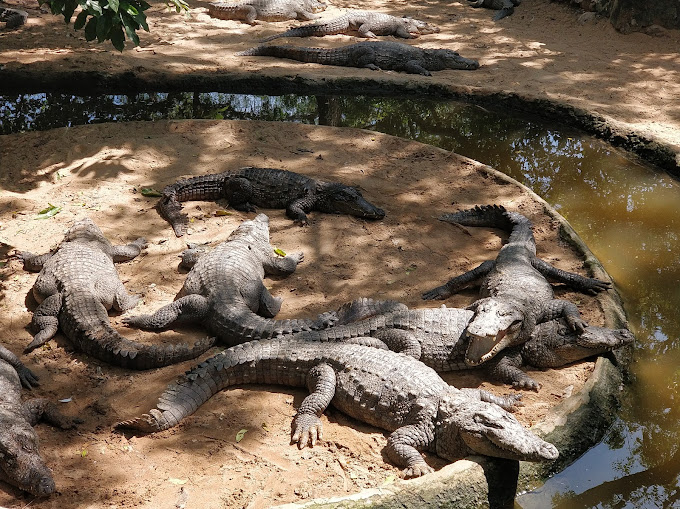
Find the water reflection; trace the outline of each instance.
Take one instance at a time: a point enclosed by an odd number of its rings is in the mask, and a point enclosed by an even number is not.
[[[5,133],[97,122],[191,118],[279,120],[372,129],[452,150],[491,165],[529,186],[558,209],[571,223],[614,278],[626,304],[630,325],[639,340],[631,374],[631,382],[624,395],[620,418],[602,442],[575,463],[534,492],[518,497],[517,504],[523,508],[564,507],[643,507],[680,506],[678,490],[680,427],[680,407],[675,401],[680,385],[680,322],[676,317],[680,304],[680,187],[675,179],[636,162],[612,147],[579,133],[534,120],[488,111],[477,106],[437,100],[383,99],[369,97],[259,96],[192,92],[80,97],[51,94],[0,97],[0,132]]]

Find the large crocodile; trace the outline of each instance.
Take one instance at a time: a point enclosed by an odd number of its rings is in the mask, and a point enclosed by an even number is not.
[[[11,29],[16,28],[26,23],[28,17],[28,13],[25,11],[13,8],[9,8],[0,6],[0,21],[5,23],[4,29]]]
[[[366,68],[373,70],[391,70],[430,76],[432,71],[437,71],[447,69],[474,70],[478,68],[479,64],[476,60],[468,59],[449,49],[423,49],[403,43],[388,41],[367,41],[331,49],[302,47],[287,45],[261,45],[236,54],[242,56],[270,56],[326,65]]]
[[[280,310],[282,299],[273,297],[262,282],[265,275],[291,275],[303,258],[303,253],[290,254],[283,257],[277,256],[269,241],[269,218],[264,214],[258,214],[255,219],[245,221],[222,243],[213,250],[192,261],[193,266],[174,302],[162,307],[152,314],[127,317],[122,320],[126,325],[151,330],[165,329],[177,321],[200,322],[225,344],[232,345],[253,339],[267,338],[306,330],[323,329],[335,321],[335,313],[325,313],[314,319],[300,319],[276,320],[272,319]]]
[[[326,21],[292,28],[282,33],[263,39],[262,42],[267,42],[278,38],[289,37],[304,37],[315,36],[319,37],[328,35],[357,33],[359,37],[370,38],[391,35],[403,38],[415,38],[421,35],[439,32],[439,28],[422,21],[408,17],[400,17],[373,11],[351,10],[342,16]]]
[[[474,311],[458,308],[410,309],[393,301],[375,301],[371,299],[357,299],[342,306],[337,313],[338,325],[324,330],[303,332],[294,335],[290,338],[299,341],[341,342],[369,336],[380,340],[391,350],[407,354],[421,361],[438,372],[452,371],[481,366],[475,359],[467,360],[467,352],[471,342],[466,329],[474,315]],[[503,352],[487,364],[489,377],[525,389],[538,390],[539,385],[519,368],[527,365],[539,368],[557,367],[618,348],[633,341],[633,335],[627,330],[589,326],[579,333],[575,332],[561,319],[538,324],[533,331],[530,338],[524,345]]]
[[[240,20],[253,25],[256,20],[271,21],[284,21],[292,19],[299,19],[310,20],[318,17],[315,13],[322,11],[326,8],[326,4],[317,0],[246,0],[239,2],[232,3],[222,2],[216,2],[210,3],[208,9],[209,15],[215,18],[226,20]]]
[[[167,365],[195,358],[213,345],[215,339],[209,338],[197,342],[191,347],[185,344],[161,346],[145,344],[129,340],[121,335],[111,327],[107,312],[111,308],[122,311],[130,309],[138,303],[138,297],[128,293],[119,278],[114,263],[134,259],[147,244],[142,237],[124,246],[113,246],[89,217],[73,223],[56,251],[41,255],[24,252],[17,253],[27,271],[41,271],[33,287],[33,294],[39,303],[33,314],[32,325],[37,332],[26,351],[34,349],[51,339],[60,327],[77,349],[103,361],[123,367],[135,369],[148,369]]]
[[[148,433],[170,428],[195,411],[213,395],[224,388],[248,383],[271,384],[308,388],[310,393],[301,404],[292,424],[292,440],[301,448],[322,438],[322,425],[320,417],[329,404],[359,420],[390,431],[386,451],[387,457],[396,464],[405,468],[404,477],[417,477],[432,471],[419,451],[430,451],[445,459],[454,461],[470,454],[479,454],[528,461],[555,460],[558,455],[557,449],[522,426],[506,409],[513,409],[519,396],[497,396],[475,389],[459,390],[447,384],[430,368],[411,357],[367,345],[338,343],[321,344],[280,338],[271,340],[253,341],[230,348],[200,364],[162,394],[155,408],[140,417],[119,423],[116,427],[133,429]]]
[[[443,299],[476,282],[481,284],[480,298],[468,308],[475,311],[475,316],[468,326],[467,332],[471,339],[467,354],[467,361],[471,363],[487,361],[505,348],[523,343],[528,340],[536,324],[553,318],[564,317],[573,330],[582,331],[587,325],[581,318],[578,309],[573,303],[555,298],[552,287],[546,278],[554,279],[581,291],[595,293],[609,289],[610,283],[568,272],[556,268],[536,256],[536,246],[531,223],[526,217],[519,213],[506,211],[503,206],[481,206],[440,217],[444,221],[469,226],[482,226],[503,228],[511,232],[507,243],[503,246],[495,260],[486,261],[474,269],[451,279],[445,284],[422,294],[424,299]]]
[[[40,455],[38,437],[33,427],[41,418],[50,423],[63,429],[73,428],[76,421],[60,414],[55,405],[45,399],[32,399],[22,403],[20,395],[22,385],[29,389],[37,384],[38,378],[11,352],[0,344],[0,479],[36,496],[47,496],[55,492],[55,484],[50,470]]]
[[[245,167],[237,170],[199,176],[177,182],[164,188],[158,209],[162,216],[169,221],[178,237],[185,233],[189,218],[181,212],[182,207],[180,202],[191,200],[212,200],[226,198],[231,206],[240,211],[255,212],[255,206],[271,208],[285,208],[288,216],[303,225],[307,223],[307,212],[314,210],[328,213],[345,214],[368,219],[381,219],[386,215],[384,211],[365,200],[357,188],[340,183],[317,180],[296,173],[278,169]]]
[[[493,20],[497,21],[507,16],[512,15],[515,7],[521,4],[521,0],[468,0],[470,6],[477,8],[482,7],[499,11],[493,16]]]

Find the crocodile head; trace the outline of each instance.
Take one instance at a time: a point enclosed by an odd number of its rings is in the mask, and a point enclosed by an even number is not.
[[[83,241],[100,241],[106,239],[98,226],[89,218],[85,217],[75,222],[67,231],[65,235],[64,241],[72,241],[76,240]]]
[[[527,363],[537,367],[558,367],[625,346],[633,343],[635,338],[628,329],[612,329],[603,327],[589,326],[580,334],[573,331],[563,320],[554,322],[549,322],[537,325],[532,337],[525,345],[522,350],[522,355]]]
[[[437,67],[432,67],[433,70],[439,68],[443,69],[466,70],[475,70],[479,68],[479,62],[476,60],[463,57],[454,51],[446,49],[435,49],[431,51],[431,55],[430,59],[434,61]]]
[[[235,241],[240,239],[244,239],[250,242],[269,242],[269,219],[267,215],[260,213],[253,219],[242,222],[229,236],[227,240],[230,241]]]
[[[50,469],[46,465],[40,456],[38,450],[38,437],[27,421],[16,422],[16,416],[12,416],[15,423],[0,430],[0,478],[19,488],[36,496],[47,496],[55,492],[55,486]]]
[[[520,302],[490,297],[488,298],[480,299],[467,308],[476,312],[467,327],[467,334],[469,342],[464,361],[471,366],[476,366],[491,359],[502,350],[508,347],[524,343],[536,322],[525,315]]]
[[[357,188],[337,183],[329,183],[324,186],[319,198],[318,207],[320,211],[328,213],[352,215],[358,217],[369,219],[383,219],[385,215],[384,210],[375,206],[366,200]]]
[[[403,17],[402,20],[407,31],[413,36],[424,35],[426,34],[439,33],[440,29],[436,26],[420,20],[415,19],[408,17]]]
[[[309,12],[315,13],[320,12],[326,9],[327,4],[319,0],[304,0],[304,5],[305,9]]]
[[[454,461],[471,454],[476,454],[525,461],[538,461],[555,460],[560,454],[555,446],[543,440],[526,428],[511,414],[497,405],[472,398],[454,389],[440,399],[438,411],[438,422],[435,429],[436,439],[436,452],[439,457]]]

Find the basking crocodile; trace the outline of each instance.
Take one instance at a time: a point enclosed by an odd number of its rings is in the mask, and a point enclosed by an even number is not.
[[[506,211],[503,206],[481,206],[440,217],[444,221],[469,226],[499,227],[511,231],[507,244],[503,246],[495,260],[486,261],[476,268],[450,280],[445,284],[422,294],[424,299],[443,299],[476,282],[481,282],[480,298],[467,309],[473,309],[476,314],[466,329],[471,342],[465,359],[471,364],[485,362],[505,348],[523,343],[528,340],[536,324],[555,318],[564,317],[572,330],[581,331],[588,325],[581,319],[577,307],[571,302],[555,299],[552,287],[545,277],[554,279],[581,291],[595,293],[609,289],[610,283],[564,271],[556,268],[536,256],[536,248],[531,222],[519,213]]]
[[[323,344],[279,338],[271,340],[254,341],[230,348],[200,364],[162,394],[156,408],[138,418],[118,423],[117,427],[153,432],[170,428],[195,411],[213,395],[224,388],[248,383],[271,384],[308,388],[310,393],[301,404],[292,424],[292,440],[301,448],[322,438],[321,415],[330,403],[341,411],[363,422],[391,431],[386,448],[387,457],[396,464],[405,468],[404,477],[417,477],[433,471],[425,462],[419,451],[430,451],[445,459],[454,461],[470,454],[479,454],[528,461],[555,460],[558,455],[557,449],[522,426],[506,409],[513,409],[519,396],[497,396],[475,389],[460,390],[448,385],[430,368],[408,356],[362,344],[331,343]]]
[[[191,200],[212,200],[226,198],[231,206],[240,211],[253,212],[256,206],[271,208],[285,208],[288,216],[301,224],[307,224],[307,212],[314,210],[328,213],[345,214],[368,219],[381,219],[386,215],[384,211],[365,200],[357,188],[339,183],[316,180],[300,174],[278,169],[246,167],[240,169],[216,174],[203,175],[180,181],[164,188],[158,207],[160,214],[169,221],[178,237],[185,233],[189,218],[181,212],[182,207],[180,202]]]
[[[313,319],[272,320],[280,310],[282,299],[273,297],[262,282],[265,275],[291,275],[303,258],[303,253],[297,253],[278,258],[269,242],[269,218],[264,214],[259,214],[255,219],[245,221],[222,243],[212,251],[204,254],[188,263],[193,266],[174,302],[162,307],[153,314],[127,317],[122,320],[126,325],[152,330],[161,330],[180,320],[203,323],[221,342],[232,345],[253,339],[269,338],[305,330],[323,329],[335,321],[335,313],[325,313]]]
[[[103,361],[123,367],[135,369],[148,369],[167,365],[195,358],[213,345],[214,338],[197,341],[192,348],[185,344],[161,346],[139,343],[123,337],[111,327],[107,312],[111,307],[121,311],[129,310],[137,304],[138,297],[127,293],[118,276],[114,263],[134,259],[146,245],[145,239],[140,238],[124,246],[113,246],[104,236],[100,229],[88,217],[73,223],[56,252],[38,255],[27,252],[17,252],[18,257],[23,260],[25,270],[41,271],[33,287],[33,294],[40,304],[34,311],[32,325],[37,331],[32,342],[26,347],[29,351],[43,344],[52,338],[60,327],[77,349]]]
[[[234,3],[218,2],[210,3],[208,9],[209,15],[215,18],[226,20],[241,20],[249,24],[254,24],[255,20],[272,21],[283,21],[293,19],[311,20],[319,17],[313,13],[321,12],[326,8],[326,4],[317,0],[247,0]]]
[[[5,23],[4,29],[10,29],[17,28],[25,23],[28,17],[28,13],[22,10],[17,9],[13,8],[8,8],[0,6],[0,21]]]
[[[521,0],[468,0],[470,6],[477,8],[482,7],[499,11],[494,15],[493,20],[497,21],[507,16],[512,15],[515,7],[521,4]]]
[[[432,71],[448,69],[475,70],[480,66],[477,61],[461,57],[458,53],[448,49],[424,49],[397,42],[387,41],[367,41],[331,49],[302,47],[287,45],[280,46],[274,45],[261,45],[236,54],[242,56],[270,56],[326,65],[366,68],[373,70],[391,70],[430,76]]]
[[[493,379],[508,383],[518,388],[538,391],[540,385],[519,368],[527,365],[539,368],[556,368],[634,343],[634,335],[626,329],[613,329],[588,325],[580,334],[573,332],[564,319],[547,321],[537,325],[529,341],[518,347],[507,350],[488,363],[490,375]]]
[[[343,15],[325,22],[320,22],[289,29],[285,32],[263,39],[262,43],[284,37],[304,37],[315,36],[319,37],[327,35],[358,33],[359,37],[374,38],[379,35],[383,36],[392,35],[404,38],[415,38],[421,35],[439,32],[439,28],[422,21],[408,17],[400,17],[373,11],[352,10]]]
[[[74,427],[76,421],[61,415],[54,404],[45,399],[33,399],[22,403],[20,395],[22,385],[30,389],[37,384],[38,378],[11,352],[0,345],[0,479],[36,496],[48,496],[56,490],[51,472],[40,455],[38,437],[33,427],[41,418],[65,430]]]
[[[343,342],[369,336],[380,340],[391,350],[407,354],[421,361],[438,372],[452,371],[480,366],[476,359],[468,360],[467,352],[471,342],[467,334],[467,327],[474,315],[473,311],[458,308],[410,309],[393,301],[376,301],[372,299],[357,299],[344,305],[337,311],[338,325],[324,330],[303,332],[293,335],[291,339],[299,341]],[[518,368],[527,365],[539,368],[558,367],[620,347],[633,341],[633,335],[626,329],[616,330],[588,325],[582,333],[574,333],[563,319],[545,322],[537,325],[526,344],[503,352],[487,364],[490,378],[522,388],[538,391],[539,385]]]

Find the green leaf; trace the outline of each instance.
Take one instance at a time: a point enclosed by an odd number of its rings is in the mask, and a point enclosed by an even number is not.
[[[241,429],[236,435],[236,441],[237,443],[241,441],[248,430],[246,429]]]
[[[134,28],[124,22],[125,26],[125,30],[129,39],[132,40],[135,46],[139,46],[140,40],[139,42],[139,38],[136,33]]]
[[[148,197],[161,197],[162,193],[153,188],[147,187],[142,187],[140,191],[143,196]]]
[[[112,26],[111,13],[106,13],[99,18],[97,24],[96,28],[97,38],[98,42],[102,42],[109,38],[109,34],[111,30]]]
[[[186,479],[169,478],[168,481],[173,484],[178,485],[182,485],[186,484],[188,480]]]
[[[122,28],[120,25],[117,25],[111,30],[110,35],[111,41],[113,45],[118,51],[123,52],[125,44],[125,40]]]
[[[103,11],[101,5],[95,0],[88,0],[86,3],[88,12],[94,16],[98,17],[102,15]]]
[[[81,457],[84,458],[86,457],[88,453],[87,449],[83,449],[80,454],[81,454]]]
[[[139,13],[131,17],[139,24],[137,25],[141,26],[145,31],[149,32],[149,28],[147,23],[146,20],[146,16],[143,12],[139,12]]]
[[[279,248],[274,248],[274,253],[282,257],[285,257],[286,255],[286,253],[282,250]]]
[[[90,18],[85,27],[85,37],[87,41],[91,41],[96,38],[97,24],[97,18],[93,16]]]
[[[120,4],[119,0],[108,0],[108,9],[115,13],[118,13],[119,9],[119,4]]]
[[[74,29],[79,30],[83,28],[87,19],[88,13],[87,11],[83,10],[78,15],[74,23]]]
[[[65,21],[68,24],[70,21],[76,8],[78,5],[76,1],[74,0],[68,0],[65,2],[63,14]]]
[[[54,216],[61,211],[61,207],[52,205],[53,204],[48,204],[49,206],[39,212],[35,219],[44,219],[49,218]]]

